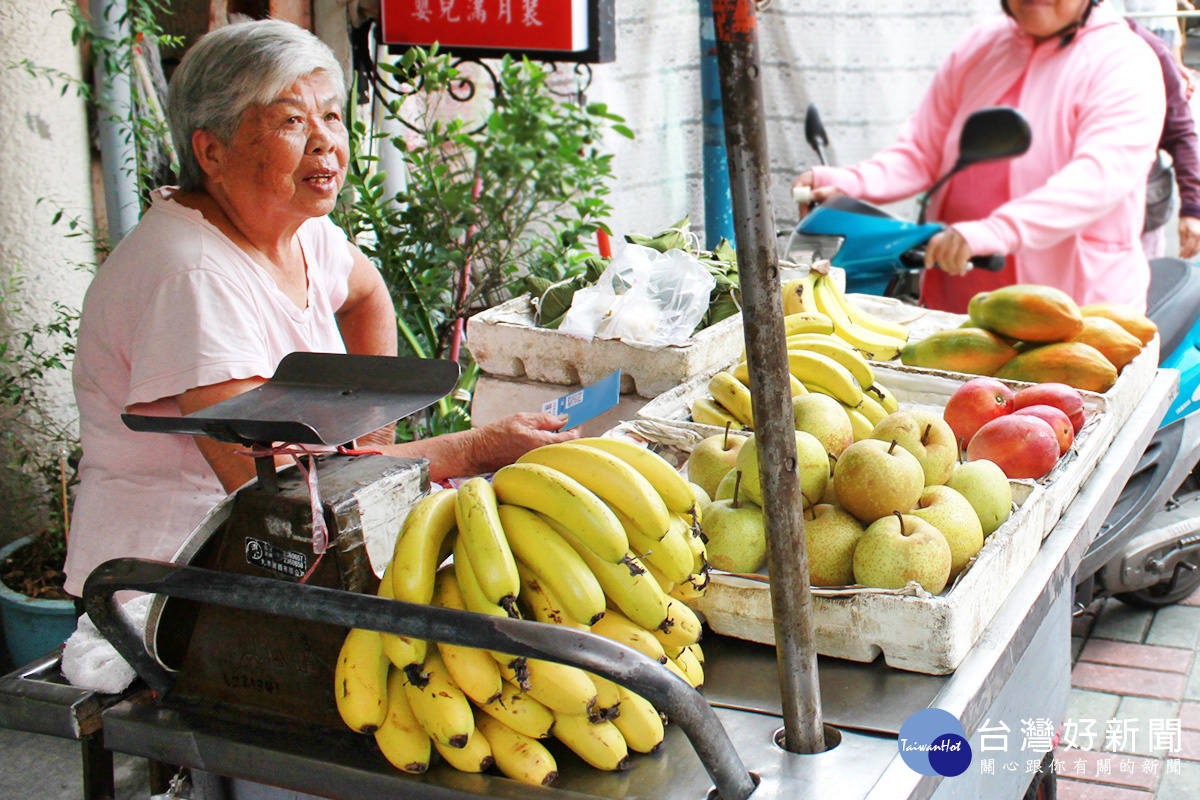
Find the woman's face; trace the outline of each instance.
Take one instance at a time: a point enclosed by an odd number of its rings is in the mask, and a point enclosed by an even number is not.
[[[348,136],[338,95],[329,77],[315,72],[299,79],[267,105],[248,107],[231,142],[225,146],[209,135],[207,153],[218,157],[207,165],[202,157],[210,192],[232,202],[242,216],[251,213],[262,223],[288,225],[330,213],[345,177],[348,159]]]
[[[1088,0],[1008,0],[1013,17],[1025,32],[1039,39],[1051,36],[1081,18]]]

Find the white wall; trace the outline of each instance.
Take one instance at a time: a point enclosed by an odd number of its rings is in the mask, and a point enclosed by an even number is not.
[[[86,118],[83,102],[70,91],[64,96],[44,79],[34,79],[22,69],[9,69],[7,64],[27,58],[39,64],[78,77],[81,71],[79,53],[70,41],[70,21],[65,13],[51,13],[58,5],[41,0],[5,0],[0,6],[0,184],[0,287],[18,270],[25,276],[25,289],[17,297],[21,309],[10,318],[0,317],[0,330],[22,329],[50,317],[54,300],[78,308],[90,276],[74,269],[73,264],[92,261],[91,246],[84,238],[66,238],[66,225],[51,226],[49,222],[57,209],[82,217],[89,226],[93,217]],[[68,374],[63,370],[48,391],[49,406],[60,421],[67,425],[76,418]],[[0,524],[13,519],[11,504],[2,501],[11,489],[13,474],[8,469],[0,470]],[[24,533],[1,524],[0,540],[8,540]],[[4,465],[8,463],[7,453],[0,452]]]
[[[903,121],[914,110],[940,60],[971,24],[1000,12],[998,0],[925,0],[919,4],[900,0],[775,0],[759,16],[759,39],[772,174],[772,200],[779,228],[796,217],[789,190],[793,178],[816,159],[803,137],[803,117],[809,101],[817,103],[831,140],[830,159],[847,165],[868,156],[892,140]],[[704,220],[699,62],[699,0],[618,0],[617,62],[595,66],[588,100],[603,102],[626,118],[638,137],[633,143],[614,135],[605,141],[615,156],[613,233],[655,233],[690,212],[693,230],[702,232]]]

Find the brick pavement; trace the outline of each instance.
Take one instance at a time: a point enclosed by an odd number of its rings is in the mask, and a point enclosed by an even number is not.
[[[1099,602],[1074,619],[1072,689],[1062,740],[1054,755],[1060,800],[1197,800],[1200,796],[1200,660],[1195,655],[1200,636],[1200,591],[1179,605],[1153,611],[1132,609],[1113,599]]]

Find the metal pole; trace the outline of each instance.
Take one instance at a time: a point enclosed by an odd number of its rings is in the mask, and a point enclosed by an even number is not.
[[[816,753],[825,750],[803,520],[789,383],[773,209],[770,202],[769,163],[763,123],[763,98],[758,57],[756,12],[754,0],[713,0],[718,53],[739,268],[747,359],[755,368],[750,377],[767,534],[770,582],[786,741],[785,748],[794,753]]]
[[[132,95],[131,68],[126,53],[125,72],[118,69],[110,71],[105,57],[119,61],[123,58],[116,52],[105,53],[105,48],[95,48],[94,53],[99,140],[108,226],[109,241],[114,245],[135,226],[140,215],[137,173],[137,159],[131,124]],[[129,37],[126,1],[122,0],[88,0],[94,38],[106,42],[127,42]]]
[[[706,247],[711,250],[716,247],[722,237],[736,243],[734,230],[720,86],[716,52],[717,46],[713,21],[712,0],[700,0],[700,74],[701,78],[703,134],[703,173]]]

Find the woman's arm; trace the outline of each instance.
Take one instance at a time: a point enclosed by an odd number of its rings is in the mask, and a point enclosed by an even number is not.
[[[397,356],[398,339],[395,309],[387,286],[378,270],[356,246],[347,242],[354,263],[349,278],[348,297],[336,313],[337,323],[348,353],[355,354]]]
[[[220,442],[205,436],[194,437],[200,451],[212,468],[226,493],[231,493],[255,476],[255,466],[252,458],[235,454],[235,450],[246,449],[240,445]],[[191,414],[225,400],[256,388],[266,382],[264,378],[257,377],[247,379],[233,380],[191,389],[175,397],[182,414]]]

